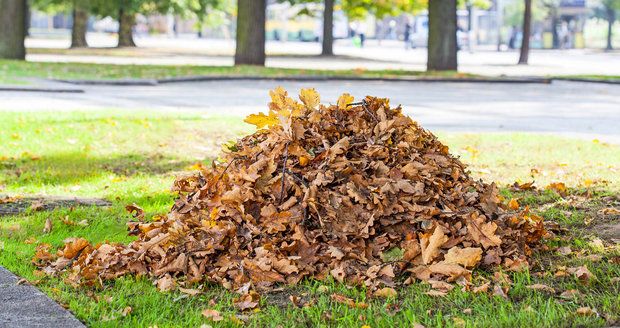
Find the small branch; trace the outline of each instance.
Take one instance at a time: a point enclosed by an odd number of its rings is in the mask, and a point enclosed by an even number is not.
[[[282,171],[281,190],[280,199],[279,203],[282,204],[284,198],[285,186],[285,176],[287,171],[286,167],[286,163],[288,159],[288,145],[289,145],[288,141],[285,145],[285,151],[283,164]]]

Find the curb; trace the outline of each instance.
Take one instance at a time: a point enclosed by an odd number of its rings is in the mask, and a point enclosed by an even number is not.
[[[58,93],[84,93],[84,89],[64,88],[38,87],[14,86],[4,86],[0,85],[0,91],[26,92],[35,92]]]
[[[616,84],[620,85],[620,79],[614,80],[597,79],[577,78],[552,78],[553,81],[565,81],[576,82],[593,83],[612,84]]]
[[[157,79],[131,79],[109,80],[53,80],[55,81],[69,83],[79,85],[107,85],[130,86],[154,86],[160,84],[188,82],[227,81],[250,80],[291,81],[363,81],[386,82],[436,82],[459,83],[525,83],[550,84],[553,79],[530,77],[500,78],[456,78],[426,77],[422,78],[414,77],[389,78],[375,77],[324,76],[225,76],[193,76],[177,77]]]

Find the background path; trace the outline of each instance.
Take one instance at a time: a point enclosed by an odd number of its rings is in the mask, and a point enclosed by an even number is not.
[[[280,85],[295,94],[302,88],[315,87],[322,97],[323,102],[335,102],[340,93],[349,92],[359,99],[367,94],[390,98],[392,104],[403,104],[404,111],[430,130],[473,132],[525,132],[548,133],[620,143],[620,85],[554,81],[551,85],[539,84],[519,84],[416,82],[317,81],[305,82],[277,81],[247,81],[243,80],[162,84],[155,86],[79,86],[86,91],[80,94],[58,93],[38,93],[0,92],[0,110],[56,110],[121,108],[127,110],[142,109],[171,111],[190,110],[213,114],[245,116],[250,113],[266,110],[269,99],[267,91]]]

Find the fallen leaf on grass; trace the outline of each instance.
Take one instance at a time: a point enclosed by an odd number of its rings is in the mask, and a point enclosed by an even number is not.
[[[598,315],[598,313],[593,309],[589,307],[580,307],[576,310],[576,314],[580,316],[587,316]]]
[[[212,309],[206,309],[201,312],[204,317],[211,320],[215,322],[223,320],[223,318],[220,313],[219,311]]]
[[[580,293],[579,291],[575,289],[570,289],[572,290],[567,290],[561,293],[560,296],[562,298],[568,299],[573,298],[579,295]]]
[[[427,292],[425,292],[425,294],[430,296],[437,297],[442,297],[447,295],[447,292],[438,290],[437,290],[432,289]]]
[[[473,247],[459,248],[458,246],[454,246],[448,250],[444,257],[444,262],[448,264],[460,264],[467,268],[471,268],[477,265],[480,261],[482,257],[482,249]]]
[[[565,246],[557,249],[558,253],[562,254],[563,255],[570,255],[572,252],[571,248],[569,246]]]
[[[585,265],[578,267],[568,268],[567,271],[572,274],[580,281],[586,283],[590,281],[593,277],[594,276],[588,269],[586,265]]]
[[[334,301],[338,303],[343,304],[344,304],[351,308],[356,308],[363,309],[368,308],[368,304],[361,302],[356,302],[352,299],[340,294],[333,294],[329,297]]]
[[[171,276],[167,274],[161,278],[158,279],[156,283],[157,287],[159,291],[164,292],[170,291],[174,288],[175,284],[174,281]]]
[[[560,196],[565,196],[567,191],[566,185],[562,182],[554,182],[556,183],[551,183],[548,185],[547,185],[545,189],[549,190],[553,190],[557,192]]]
[[[508,208],[514,211],[518,210],[520,206],[518,199],[514,198],[513,198],[509,201],[508,206]]]
[[[33,211],[40,211],[44,209],[45,205],[41,200],[36,200],[31,203],[30,208]]]
[[[605,208],[598,211],[598,214],[603,215],[620,215],[620,209],[619,209],[612,207],[607,207],[609,208]]]
[[[553,294],[555,293],[555,289],[552,288],[552,287],[542,284],[535,284],[527,286],[528,289],[536,290],[546,292]]]
[[[382,288],[374,292],[374,296],[376,297],[383,298],[390,298],[395,297],[397,296],[397,292],[394,288],[386,287],[384,288]]]
[[[474,293],[484,293],[488,292],[488,291],[490,287],[490,282],[487,282],[479,286],[473,288],[472,291]]]
[[[126,307],[122,310],[121,315],[124,317],[128,316],[132,311],[133,310],[132,307],[128,306]]]
[[[234,306],[238,308],[239,310],[244,311],[244,310],[256,308],[259,304],[260,298],[259,294],[254,291],[250,291],[249,293],[242,295],[239,297],[234,299],[233,302]]]
[[[53,227],[51,218],[47,218],[45,222],[44,228],[43,231],[45,233],[49,233],[51,232]]]
[[[201,291],[196,289],[191,289],[179,287],[179,291],[185,294],[187,294],[191,296],[193,296],[197,295],[201,293]]]

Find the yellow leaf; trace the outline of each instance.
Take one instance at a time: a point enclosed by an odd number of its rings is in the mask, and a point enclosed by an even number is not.
[[[299,157],[299,162],[300,166],[304,167],[308,165],[309,161],[310,160],[306,157],[304,156],[300,156],[302,157]]]
[[[388,287],[384,287],[386,288],[382,288],[374,292],[374,296],[376,297],[383,298],[392,298],[397,296],[397,292],[395,289]]]
[[[341,95],[338,100],[337,103],[339,109],[343,110],[347,108],[347,104],[351,103],[354,101],[354,97],[349,94],[349,93],[345,93]]]
[[[467,268],[473,267],[477,265],[480,261],[482,257],[482,248],[465,247],[467,248],[459,248],[458,246],[454,246],[445,254],[444,258],[445,258],[444,262],[448,264],[460,264]]]
[[[513,198],[509,201],[508,206],[511,210],[518,210],[520,206],[518,200],[514,198]]]
[[[299,97],[306,107],[314,109],[319,103],[320,101],[320,97],[316,90],[314,88],[311,88],[307,89],[301,89]]]
[[[272,113],[268,114],[270,115],[265,115],[264,113],[261,113],[257,114],[252,114],[246,117],[244,121],[245,122],[249,124],[255,125],[258,129],[260,129],[264,127],[270,127],[275,125],[279,123],[279,120],[277,116]]]
[[[288,94],[286,90],[280,86],[273,90],[271,90],[269,92],[271,100],[272,103],[270,107],[274,107],[279,110],[285,108],[287,103],[286,99],[288,96]]]

